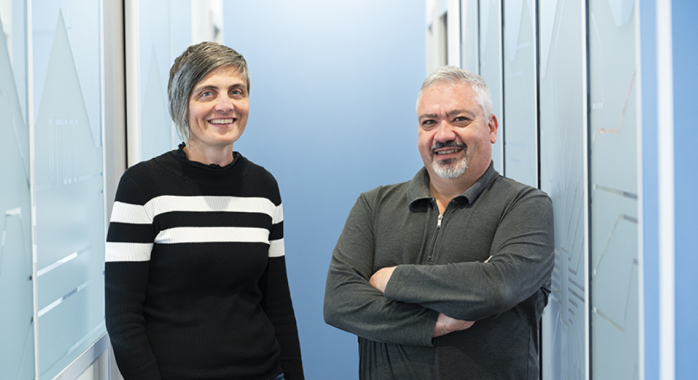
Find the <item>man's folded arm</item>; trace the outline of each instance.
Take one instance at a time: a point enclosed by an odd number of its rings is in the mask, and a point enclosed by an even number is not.
[[[540,288],[549,286],[550,274],[554,264],[554,245],[552,203],[545,193],[537,191],[515,203],[501,222],[494,237],[488,262],[467,262],[428,266],[424,265],[398,265],[392,275],[385,288],[385,297],[391,300],[420,305],[457,319],[466,320],[480,320],[508,310],[537,292]]]
[[[373,272],[374,246],[371,210],[362,195],[351,210],[343,231],[333,252],[327,279],[324,303],[324,316],[326,323],[364,338],[376,341],[404,345],[430,346],[432,342],[432,335],[439,313],[416,304],[407,303],[386,299],[383,294],[368,282]]]

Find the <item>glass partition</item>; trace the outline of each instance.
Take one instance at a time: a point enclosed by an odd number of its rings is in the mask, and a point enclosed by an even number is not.
[[[586,378],[586,329],[588,318],[587,291],[587,244],[585,235],[587,222],[586,157],[585,131],[587,119],[586,115],[585,40],[585,13],[582,2],[573,2],[562,0],[547,0],[539,2],[540,135],[540,164],[541,187],[553,200],[555,239],[555,264],[552,276],[552,288],[548,306],[544,312],[542,350],[543,380],[581,380]]]
[[[460,8],[461,12],[460,18],[461,20],[461,67],[479,75],[479,50],[478,45],[479,41],[478,37],[479,33],[478,16],[478,0],[461,0]]]
[[[51,379],[105,333],[103,269],[105,228],[103,179],[101,58],[100,2],[91,0],[56,1],[50,0],[34,0],[32,4],[35,125],[35,164],[36,234],[38,295],[40,378]]]
[[[534,187],[538,187],[537,144],[537,114],[536,65],[535,0],[503,0],[503,6],[504,26],[503,30],[504,72],[504,114],[506,121],[506,126],[504,130],[505,169],[504,174],[508,177]]]
[[[639,314],[639,297],[641,286],[639,282],[639,210],[638,103],[638,93],[636,33],[636,3],[632,0],[590,0],[589,7],[590,136],[591,194],[591,291],[592,299],[591,328],[592,376],[619,379],[636,379],[639,373]]]
[[[168,112],[167,88],[170,68],[174,61],[191,43],[191,1],[172,1],[164,2],[160,0],[143,0],[138,2],[139,22],[140,87],[141,135],[141,160],[147,160],[177,147],[180,141]]]
[[[2,342],[0,346],[0,379],[34,379],[34,343],[31,224],[29,127],[27,123],[26,105],[27,81],[26,72],[25,1],[0,0],[0,136],[4,143],[0,153],[0,177],[3,181],[0,187],[0,230],[1,234],[0,253],[0,335]]]
[[[488,85],[492,97],[493,109],[496,116],[499,122],[498,137],[497,141],[492,148],[492,156],[495,168],[500,174],[504,174],[504,156],[503,147],[505,123],[503,105],[502,57],[502,9],[500,0],[480,0],[479,5],[480,35],[480,41],[479,45],[480,53],[480,74]]]

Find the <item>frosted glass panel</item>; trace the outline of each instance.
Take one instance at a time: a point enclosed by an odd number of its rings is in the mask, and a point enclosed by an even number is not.
[[[462,33],[461,40],[461,63],[462,67],[472,72],[479,74],[478,43],[479,26],[478,25],[478,0],[461,0],[461,29]]]
[[[0,249],[0,341],[0,379],[15,379],[28,380],[34,378],[34,326],[32,322],[33,313],[31,221],[29,136],[21,94],[25,94],[27,85],[24,56],[12,53],[23,50],[14,48],[26,45],[25,33],[15,33],[16,29],[22,31],[25,5],[23,1],[0,0],[0,138],[4,143],[0,153],[0,177],[2,181],[0,188],[0,234],[2,238]]]
[[[169,71],[174,59],[182,53],[191,43],[191,24],[190,3],[181,1],[164,2],[160,0],[144,0],[139,2],[139,34],[140,68],[141,126],[141,159],[146,160],[159,155],[176,147],[180,142],[169,114],[167,102],[167,85],[169,78]]]
[[[498,119],[499,123],[498,137],[497,141],[492,148],[492,156],[495,168],[499,173],[504,174],[503,136],[505,127],[504,122],[502,76],[502,32],[501,23],[502,16],[501,4],[500,0],[480,0],[479,8],[480,30],[480,74],[485,80],[488,85],[492,98],[494,112]]]
[[[504,113],[506,124],[504,129],[505,169],[504,174],[508,177],[537,188],[537,130],[536,77],[535,0],[504,0],[503,10],[504,18],[504,33],[503,37],[504,51]]]
[[[588,307],[585,301],[587,270],[585,263],[585,226],[587,222],[584,210],[586,194],[584,177],[586,169],[583,152],[586,148],[584,137],[585,122],[584,49],[585,51],[583,2],[567,0],[541,0],[539,4],[540,120],[541,188],[551,196],[554,205],[555,235],[555,264],[552,280],[552,290],[543,320],[543,380],[581,380],[586,378],[585,351],[585,327],[587,323]]]
[[[639,379],[639,315],[638,206],[638,146],[636,59],[635,6],[634,0],[591,0],[589,4],[589,60],[591,112],[590,116],[591,158],[591,253],[592,337],[591,341],[592,376],[623,380]]]
[[[36,240],[37,245],[40,375],[43,380],[53,378],[105,332],[104,321],[103,272],[105,227],[101,134],[100,41],[100,2],[89,0],[62,2],[42,0],[33,2],[35,77],[35,108],[37,113],[35,127]]]

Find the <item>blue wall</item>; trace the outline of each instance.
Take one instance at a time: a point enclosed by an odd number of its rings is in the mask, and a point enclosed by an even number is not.
[[[675,203],[675,257],[676,269],[675,273],[676,305],[676,379],[698,379],[698,361],[696,361],[696,341],[698,341],[698,326],[695,322],[695,317],[698,312],[698,278],[695,273],[698,269],[698,258],[696,246],[698,203],[697,193],[698,185],[698,171],[695,166],[698,161],[698,151],[695,147],[698,137],[698,132],[695,119],[695,110],[698,99],[696,91],[698,80],[695,64],[698,60],[698,29],[695,25],[695,20],[698,15],[698,3],[694,1],[673,1],[672,5],[674,102]]]
[[[674,110],[675,264],[675,371],[676,379],[698,379],[695,342],[698,338],[698,327],[695,322],[695,316],[698,312],[698,280],[695,275],[698,270],[698,257],[696,253],[695,234],[698,229],[698,201],[695,196],[698,185],[698,171],[695,164],[698,160],[698,154],[694,146],[698,138],[694,114],[698,98],[695,89],[698,85],[698,76],[694,67],[698,57],[698,47],[695,42],[698,38],[698,31],[693,22],[698,14],[698,2],[676,1],[672,3],[672,15]],[[642,16],[643,132],[644,136],[643,151],[644,203],[645,327],[645,379],[659,379],[659,322],[658,225],[657,109],[656,14],[654,0],[641,0]]]
[[[291,2],[279,0],[258,2],[224,2],[225,44],[239,51],[247,59],[251,74],[250,118],[244,135],[234,146],[235,150],[271,171],[279,182],[284,203],[286,256],[292,294],[299,326],[306,375],[308,379],[356,379],[358,371],[358,351],[356,337],[326,325],[322,315],[325,280],[332,251],[350,209],[360,193],[380,185],[409,180],[422,165],[417,151],[416,94],[425,76],[424,4],[422,0],[400,1],[343,0],[339,1],[297,0]]]

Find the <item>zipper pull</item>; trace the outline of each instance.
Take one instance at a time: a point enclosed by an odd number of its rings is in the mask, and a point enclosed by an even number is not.
[[[443,216],[441,213],[438,217],[437,224],[437,228],[440,228],[441,226],[442,221],[443,217]]]

